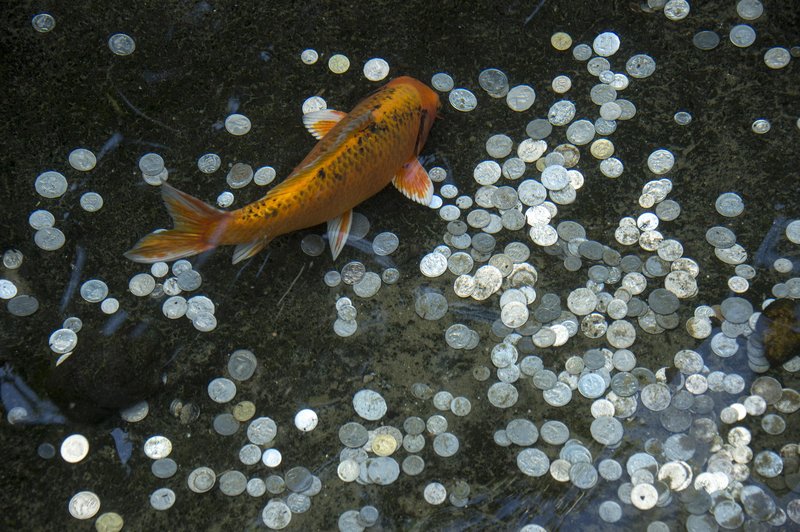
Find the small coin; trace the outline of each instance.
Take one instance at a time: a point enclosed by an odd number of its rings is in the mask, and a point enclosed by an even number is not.
[[[90,519],[99,511],[100,505],[100,499],[96,494],[90,491],[82,491],[75,494],[71,499],[69,503],[69,511],[72,516],[77,519]]]
[[[62,457],[66,462],[73,463],[79,462],[87,456],[89,449],[89,442],[82,434],[74,434],[67,437],[62,443],[60,452]]]
[[[372,449],[375,454],[379,456],[390,456],[397,448],[397,442],[393,436],[389,434],[379,434],[374,439],[372,445]]]
[[[191,490],[196,493],[203,493],[212,489],[216,481],[216,476],[213,470],[207,467],[198,467],[189,474],[188,481],[188,485]]]

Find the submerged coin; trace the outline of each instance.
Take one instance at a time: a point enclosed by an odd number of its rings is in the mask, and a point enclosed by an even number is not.
[[[89,449],[89,443],[85,436],[78,434],[74,434],[67,437],[62,443],[60,450],[61,455],[64,460],[69,463],[76,463],[81,461],[88,455]]]
[[[380,419],[386,414],[388,408],[386,402],[380,394],[372,390],[364,389],[356,393],[353,398],[353,407],[358,415],[365,419],[373,421]]]
[[[68,506],[69,512],[74,518],[83,520],[92,518],[100,510],[100,499],[96,494],[90,491],[82,491],[75,494],[70,500]]]
[[[176,497],[174,491],[168,488],[160,488],[153,492],[150,497],[150,504],[154,509],[163,511],[172,507],[176,501]]]

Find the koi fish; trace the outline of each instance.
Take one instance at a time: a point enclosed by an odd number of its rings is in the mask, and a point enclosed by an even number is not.
[[[426,85],[411,77],[399,77],[389,82],[358,103],[349,114],[328,109],[307,114],[303,118],[304,125],[319,142],[285,180],[260,199],[234,211],[222,211],[165,183],[162,187],[162,196],[174,224],[174,229],[151,233],[140,240],[125,256],[135,262],[149,263],[174,260],[195,255],[222,245],[235,245],[233,264],[255,255],[277,236],[327,222],[327,233],[334,261],[347,241],[352,221],[352,208],[381,191],[390,182],[407,197],[423,205],[431,203],[433,184],[417,158],[426,141],[440,105],[438,95]]]

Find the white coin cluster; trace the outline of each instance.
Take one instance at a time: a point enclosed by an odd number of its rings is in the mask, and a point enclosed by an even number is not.
[[[202,332],[208,332],[216,328],[215,305],[211,299],[202,295],[195,295],[187,299],[179,294],[196,290],[200,287],[202,280],[201,274],[192,268],[192,264],[186,260],[177,260],[172,266],[173,276],[165,279],[162,284],[156,280],[166,277],[170,270],[169,266],[163,262],[154,263],[151,267],[151,273],[140,273],[132,276],[129,282],[129,292],[138,297],[152,297],[158,299],[167,296],[162,305],[162,312],[168,319],[177,319],[185,316],[190,320],[196,329]]]

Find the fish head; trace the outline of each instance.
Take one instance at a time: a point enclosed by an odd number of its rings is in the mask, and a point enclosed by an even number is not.
[[[423,109],[427,111],[431,116],[435,116],[441,107],[441,102],[438,94],[423,82],[409,76],[401,76],[390,81],[386,86],[393,86],[404,85],[413,88],[419,96]]]
[[[386,86],[405,86],[414,90],[417,94],[419,99],[421,110],[420,138],[418,142],[420,146],[424,145],[426,139],[442,104],[437,93],[424,83],[414,78],[407,76],[401,76],[390,81]]]

